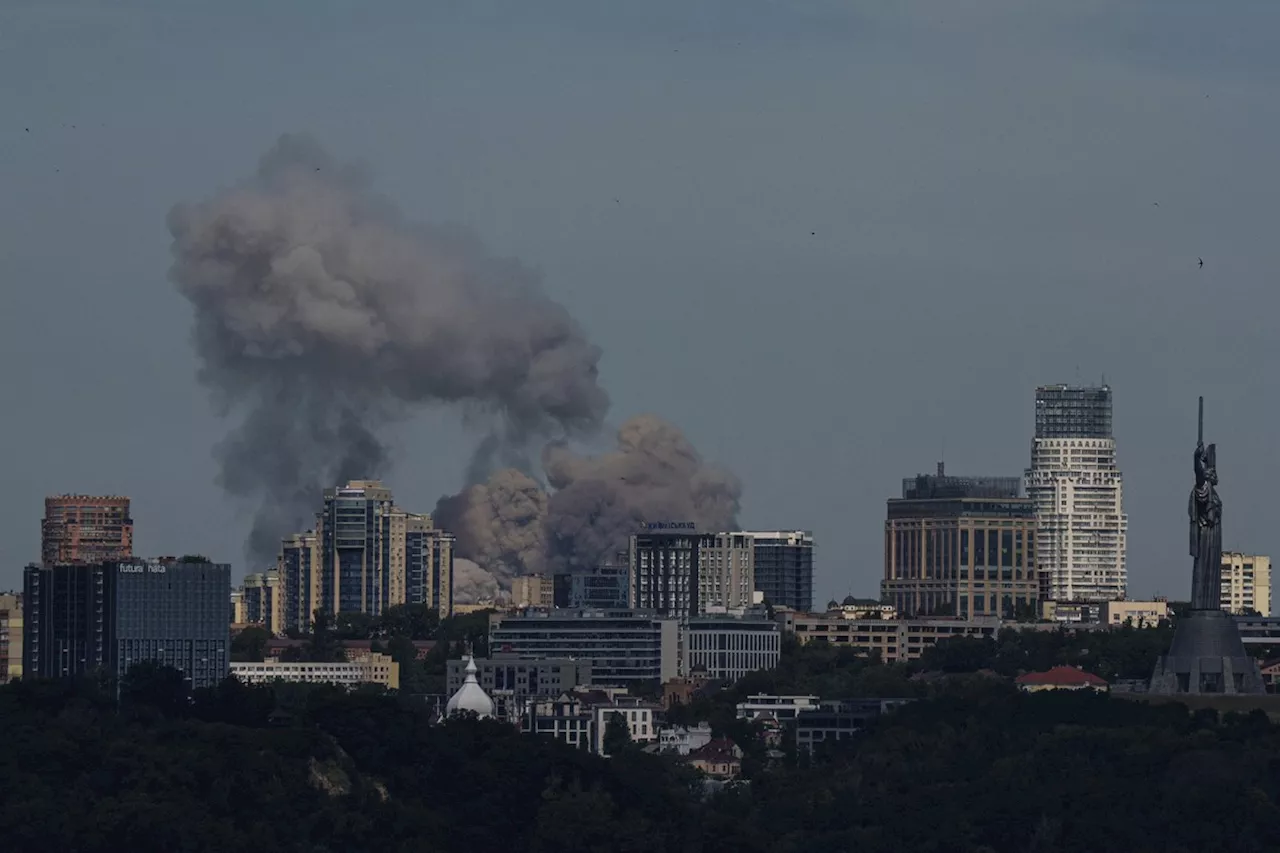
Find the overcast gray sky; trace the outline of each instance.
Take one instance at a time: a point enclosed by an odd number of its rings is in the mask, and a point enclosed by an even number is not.
[[[218,490],[210,448],[225,431],[194,378],[190,308],[168,281],[167,209],[243,179],[281,132],[311,132],[336,155],[368,163],[380,188],[414,218],[471,225],[495,251],[524,259],[605,350],[601,375],[615,402],[610,421],[649,411],[681,424],[702,452],[743,477],[746,527],[812,527],[820,545],[817,596],[875,594],[882,567],[884,500],[944,453],[952,473],[1020,474],[1029,458],[1035,384],[1105,378],[1114,386],[1116,432],[1126,491],[1131,595],[1188,593],[1185,515],[1198,394],[1206,395],[1206,437],[1218,443],[1226,548],[1272,552],[1276,547],[1274,422],[1278,242],[1274,230],[1280,124],[1280,6],[1271,2],[867,2],[738,0],[378,2],[170,3],[9,0],[0,7],[0,414],[4,446],[0,508],[0,588],[20,585],[21,565],[38,557],[42,497],[66,491],[131,495],[139,554],[202,552],[240,565],[248,518]],[[407,509],[425,511],[458,486],[472,442],[445,409],[403,426],[391,487]]]

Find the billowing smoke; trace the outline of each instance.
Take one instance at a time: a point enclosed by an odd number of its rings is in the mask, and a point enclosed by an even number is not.
[[[486,599],[493,600],[497,597],[499,586],[493,574],[483,569],[471,560],[457,556],[454,561],[453,590],[454,600],[460,603],[473,603]]]
[[[174,261],[169,276],[195,308],[194,341],[202,363],[200,376],[224,414],[243,414],[241,423],[217,449],[223,487],[258,506],[247,551],[254,562],[273,559],[281,536],[302,527],[316,508],[321,489],[347,479],[382,475],[389,461],[382,437],[387,426],[417,406],[438,402],[465,403],[498,424],[472,469],[476,476],[535,442],[591,433],[600,427],[609,399],[596,380],[599,353],[566,310],[543,294],[534,275],[515,262],[490,256],[469,234],[455,230],[406,223],[390,203],[373,193],[362,170],[336,163],[309,138],[285,135],[263,158],[255,178],[199,204],[176,206],[168,216]]]
[[[627,420],[617,432],[617,450],[597,456],[579,456],[561,441],[547,445],[541,458],[551,492],[548,498],[530,477],[511,469],[496,472],[485,484],[473,485],[458,495],[442,499],[433,514],[438,525],[458,535],[458,549],[491,573],[498,584],[507,588],[513,576],[524,573],[574,571],[611,561],[617,550],[625,548],[630,534],[646,521],[692,521],[703,531],[735,528],[742,488],[735,475],[704,462],[679,429],[657,417],[643,416]]]
[[[704,463],[678,428],[653,417],[634,418],[620,427],[616,451],[586,458],[572,452],[573,441],[599,432],[610,401],[596,379],[600,353],[565,309],[544,295],[535,276],[516,262],[494,257],[463,230],[407,223],[389,202],[373,192],[364,170],[336,162],[308,137],[283,136],[262,159],[255,177],[197,204],[176,206],[169,214],[173,259],[170,278],[195,309],[194,342],[201,361],[200,376],[223,415],[239,415],[239,423],[216,449],[222,486],[256,508],[246,555],[256,564],[274,559],[281,537],[308,526],[322,489],[352,479],[382,477],[389,464],[386,429],[428,404],[457,403],[467,425],[482,434],[462,493],[441,500],[434,513],[437,526],[457,534],[454,593],[459,602],[492,596],[516,574],[582,568],[610,559],[642,520],[692,520],[705,529],[734,527],[741,489],[733,475]]]

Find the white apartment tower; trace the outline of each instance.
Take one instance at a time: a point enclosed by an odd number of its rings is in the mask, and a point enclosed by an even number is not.
[[[1115,440],[1112,435],[1112,399],[1110,386],[1048,385],[1036,390],[1035,433],[1032,446],[1031,467],[1025,472],[1026,495],[1034,501],[1037,528],[1036,553],[1042,600],[1081,602],[1120,600],[1126,597],[1127,577],[1126,555],[1127,517],[1123,510],[1122,473],[1117,469]]]

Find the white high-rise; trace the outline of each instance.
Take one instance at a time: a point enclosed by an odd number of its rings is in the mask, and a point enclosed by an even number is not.
[[[1036,389],[1035,436],[1032,443],[1031,466],[1025,473],[1025,491],[1035,504],[1037,524],[1036,556],[1043,600],[1083,602],[1125,599],[1127,584],[1126,548],[1127,517],[1123,510],[1122,473],[1117,469],[1115,440],[1112,435],[1112,391],[1107,385],[1091,387],[1052,385]]]

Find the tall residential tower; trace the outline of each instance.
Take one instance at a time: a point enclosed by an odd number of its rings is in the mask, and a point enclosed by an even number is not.
[[[1035,427],[1030,466],[1025,475],[1026,494],[1034,501],[1037,525],[1036,555],[1042,599],[1058,601],[1102,601],[1124,599],[1127,581],[1126,553],[1127,517],[1123,511],[1122,475],[1117,466],[1115,441],[1112,434],[1112,398],[1110,386],[1048,385],[1036,389]]]
[[[98,563],[111,560],[127,560],[132,554],[133,523],[130,513],[129,497],[112,496],[61,495],[45,498],[45,513],[42,522],[42,564],[47,565],[74,563]]]

